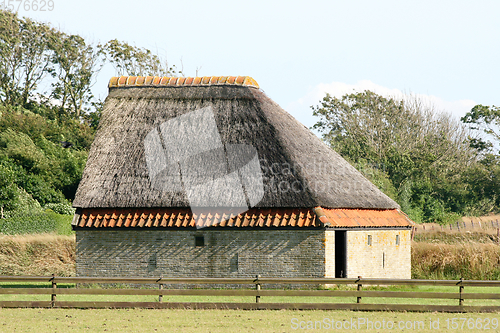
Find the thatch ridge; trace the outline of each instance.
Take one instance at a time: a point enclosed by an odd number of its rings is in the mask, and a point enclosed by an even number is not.
[[[111,88],[103,110],[100,127],[96,135],[73,205],[77,207],[190,207],[185,192],[174,193],[157,190],[151,186],[145,161],[144,138],[152,129],[171,119],[205,107],[210,107],[213,111],[222,142],[226,145],[243,144],[253,146],[257,150],[262,171],[265,190],[263,198],[255,207],[309,207],[391,209],[400,207],[379,190],[338,154],[327,146],[304,126],[259,90],[253,87],[223,85],[190,87],[176,86]],[[210,163],[218,161],[206,160],[198,163]],[[209,193],[198,193],[201,197]]]
[[[251,76],[219,76],[197,77],[174,77],[144,76],[123,76],[119,77],[112,77],[109,82],[108,87],[122,87],[145,86],[195,86],[218,85],[232,85],[247,86],[256,88],[260,88],[258,84]]]

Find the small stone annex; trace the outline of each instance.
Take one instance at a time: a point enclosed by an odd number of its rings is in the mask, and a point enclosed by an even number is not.
[[[77,209],[72,223],[76,234],[76,272],[80,276],[242,277],[322,277],[411,278],[411,229],[413,224],[394,201],[385,195],[359,172],[265,94],[251,77],[183,77],[112,77],[99,126],[73,205]]]

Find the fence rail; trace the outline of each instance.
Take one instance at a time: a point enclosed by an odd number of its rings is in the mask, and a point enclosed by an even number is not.
[[[500,281],[456,280],[442,280],[343,278],[267,278],[258,276],[254,278],[148,278],[100,277],[14,276],[0,276],[0,307],[92,308],[177,308],[206,309],[325,309],[416,311],[462,312],[500,312],[500,305],[482,306],[465,305],[467,300],[500,300],[500,293],[465,293],[465,287],[500,287]],[[57,295],[151,295],[158,296],[158,302],[90,301],[57,301]],[[270,296],[309,297],[355,297],[355,303],[336,303],[332,302],[322,303],[269,303],[261,301]],[[163,296],[246,296],[255,298],[255,302],[163,302]],[[446,299],[456,301],[456,305],[413,304],[375,304],[362,302],[366,298],[423,299]],[[363,286],[378,286],[376,285],[391,286],[401,285],[412,286],[438,286],[457,287],[456,292],[396,291],[363,290]],[[357,287],[356,290],[297,290],[262,289],[263,285],[267,286],[278,285],[351,285]],[[113,287],[108,289],[83,287],[69,288],[58,288],[58,284],[103,284],[158,285],[158,289],[124,288]],[[1,295],[50,295],[50,300],[42,301],[13,301],[1,300]],[[238,289],[182,289],[164,288],[168,285],[222,285],[240,288]],[[18,288],[16,283],[47,283],[47,287]]]
[[[418,224],[414,226],[415,232],[419,234],[431,232],[441,231],[446,232],[450,231],[453,232],[487,232],[491,234],[496,234],[497,231],[500,230],[500,223],[498,219],[481,221],[478,217],[476,220],[466,221],[456,221],[446,225],[440,225],[436,223],[426,223]]]

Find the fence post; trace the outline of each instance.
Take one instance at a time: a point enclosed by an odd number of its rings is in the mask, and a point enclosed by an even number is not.
[[[159,301],[161,304],[163,300],[163,296],[161,293],[159,296]],[[159,285],[159,290],[163,290],[163,285],[161,282]],[[158,281],[159,282],[161,281],[162,277],[161,275]]]
[[[55,281],[55,274],[52,274],[52,279],[51,277],[52,284],[52,288],[51,303],[51,307],[54,307],[55,305],[56,299],[56,295],[57,283]]]
[[[458,221],[456,222],[457,226],[457,230],[460,231],[460,226]]]
[[[463,300],[462,295],[464,288],[463,284],[462,286],[463,278],[460,278],[459,295],[459,306],[463,306],[464,298]]]
[[[260,275],[256,275],[256,280],[254,281],[256,284],[257,295],[256,298],[256,303],[260,303],[260,297],[259,292],[261,289],[261,284],[259,283]]]
[[[362,277],[363,276],[358,276],[358,280],[357,291],[361,291],[362,287],[362,283],[361,285],[360,280]],[[361,303],[361,298],[359,295],[357,298],[357,303]]]
[[[500,228],[497,228],[497,242],[500,246]]]

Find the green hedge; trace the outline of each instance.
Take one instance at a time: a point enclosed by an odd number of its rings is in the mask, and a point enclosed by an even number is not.
[[[55,233],[61,235],[69,235],[73,234],[71,227],[72,215],[64,215],[56,213],[48,209],[46,210],[42,210],[27,212],[17,212],[4,219],[0,219],[0,233],[12,235],[18,234]]]

